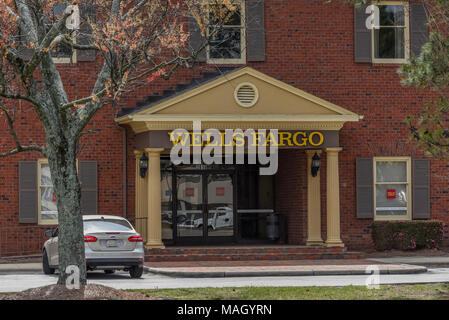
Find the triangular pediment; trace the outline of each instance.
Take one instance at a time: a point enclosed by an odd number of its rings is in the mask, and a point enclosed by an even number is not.
[[[287,122],[304,121],[336,122],[357,121],[362,117],[350,111],[269,76],[249,67],[244,67],[218,77],[198,86],[175,94],[160,101],[139,109],[132,113],[116,119],[120,123],[159,121],[184,121],[199,120],[216,122],[221,121],[246,121],[250,122],[259,121]],[[246,93],[237,89],[250,85],[253,101],[258,101],[249,107],[242,105],[242,93],[244,99]]]

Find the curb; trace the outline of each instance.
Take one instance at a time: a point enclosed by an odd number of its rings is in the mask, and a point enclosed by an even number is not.
[[[212,271],[208,272],[200,271],[201,272],[179,271],[171,271],[164,269],[145,267],[145,272],[147,273],[158,274],[173,277],[200,278],[213,278],[236,277],[251,277],[296,276],[307,276],[350,275],[369,275],[363,270],[322,270],[280,271],[236,271],[216,272]],[[426,267],[421,267],[413,266],[413,267],[401,269],[388,269],[380,270],[380,274],[386,275],[387,274],[393,275],[426,273],[428,271]]]

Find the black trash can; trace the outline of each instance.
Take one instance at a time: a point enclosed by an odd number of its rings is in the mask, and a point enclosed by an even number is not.
[[[280,237],[280,219],[279,214],[275,213],[271,213],[267,215],[267,236],[269,240],[278,240]]]

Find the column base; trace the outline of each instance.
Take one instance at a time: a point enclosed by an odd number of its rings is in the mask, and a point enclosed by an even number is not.
[[[340,240],[333,240],[331,241],[326,241],[325,246],[328,247],[345,247],[344,243]]]
[[[307,240],[306,245],[309,246],[324,246],[324,241],[322,240]]]
[[[146,248],[144,249],[165,249],[165,245],[163,243],[159,242],[147,242],[144,247]]]

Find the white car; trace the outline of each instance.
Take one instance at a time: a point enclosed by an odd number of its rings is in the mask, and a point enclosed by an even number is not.
[[[85,252],[87,270],[104,270],[105,273],[112,273],[116,270],[123,270],[129,271],[131,278],[140,278],[143,273],[144,252],[142,236],[136,232],[130,223],[122,217],[106,215],[91,215],[83,217]],[[58,229],[46,231],[45,235],[51,238],[44,243],[43,252],[43,270],[45,274],[53,274],[58,267],[59,263],[58,244]]]
[[[222,228],[231,227],[233,226],[233,212],[232,208],[226,207],[218,207],[214,210],[210,210],[209,213],[208,224],[208,228],[215,230]],[[203,220],[204,219],[200,218],[193,221],[194,226],[197,228],[202,228],[203,224]]]

